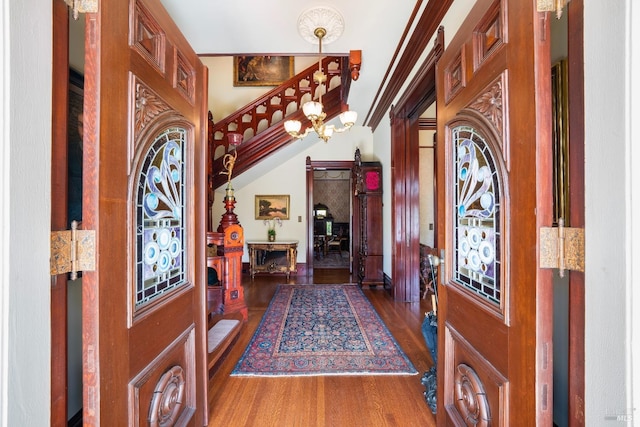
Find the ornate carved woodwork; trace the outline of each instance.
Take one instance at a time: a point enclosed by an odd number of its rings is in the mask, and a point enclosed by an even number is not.
[[[354,192],[357,200],[354,210],[354,270],[361,286],[375,286],[384,285],[382,237],[383,233],[382,226],[382,167],[380,162],[362,162],[359,148],[356,152],[353,173]]]
[[[498,79],[482,94],[474,101],[470,104],[469,108],[476,110],[491,122],[500,136],[504,134],[503,124],[504,117],[502,105],[503,101],[503,88],[502,75],[500,79]]]
[[[186,388],[186,382],[184,370],[180,365],[174,366],[160,378],[154,391],[149,414],[149,423],[150,427],[158,427],[176,424],[179,415],[185,400]]]
[[[232,194],[233,190],[231,190],[231,194],[227,194],[224,199],[225,211],[222,215],[217,231],[222,233],[229,226],[235,224],[239,224],[238,218],[234,211],[235,206],[236,202],[235,198]]]
[[[83,273],[83,358],[88,369],[83,372],[83,421],[88,425],[148,424],[152,412],[160,419],[177,408],[177,425],[207,425],[205,259],[206,171],[195,153],[205,153],[205,126],[206,68],[157,0],[101,3],[99,10],[85,17],[87,40],[85,55],[83,154],[83,227],[97,230],[97,272]],[[151,406],[159,379],[175,366],[181,366],[187,392],[181,406],[158,414]],[[173,396],[167,388],[164,395]]]
[[[170,110],[170,106],[165,103],[155,92],[146,85],[137,77],[133,75],[133,82],[135,97],[135,108],[131,110],[134,115],[134,134],[136,139],[143,128],[161,113]]]
[[[487,427],[491,424],[491,417],[489,411],[489,406],[483,384],[478,375],[471,367],[461,362],[455,369],[455,385],[454,390],[456,406],[464,421],[468,426]]]
[[[552,223],[550,79],[549,28],[532,3],[509,0],[478,0],[447,47],[436,67],[437,95],[438,181],[444,190],[439,191],[438,216],[444,223],[438,229],[438,241],[444,250],[444,263],[440,265],[438,292],[438,376],[437,421],[439,425],[552,425],[552,344],[552,274],[540,267],[535,257],[540,241],[540,228]]]
[[[181,424],[193,416],[195,412],[195,400],[192,392],[194,385],[195,357],[195,330],[192,328],[184,333],[166,348],[162,355],[145,366],[136,377],[132,379],[129,385],[128,399],[133,410],[131,414],[133,424],[140,425],[161,426]]]
[[[222,233],[207,233],[207,244],[217,244],[218,258],[214,257],[208,257],[207,262],[208,266],[215,268],[222,264],[222,271],[218,273],[223,291],[223,296],[224,314],[229,314],[237,312],[241,313],[244,320],[247,320],[247,309],[244,297],[244,289],[241,282],[242,272],[242,257],[244,245],[244,236],[242,227],[238,224],[233,224],[226,227]]]
[[[252,280],[257,273],[284,273],[288,281],[291,273],[297,272],[297,267],[296,263],[297,257],[297,249],[298,241],[290,241],[268,242],[261,241],[259,242],[247,242],[247,246],[249,251],[250,267],[250,273]]]
[[[207,232],[207,266],[214,269],[219,282],[207,286],[208,340],[207,363],[209,379],[213,376],[221,362],[237,339],[238,335],[242,328],[243,321],[247,319],[247,312],[243,290],[236,277],[240,277],[237,270],[239,256],[241,261],[242,249],[238,250],[238,245],[233,245],[233,239],[229,239],[237,230],[236,225],[229,228],[224,232]],[[230,244],[225,246],[226,240],[232,240]]]

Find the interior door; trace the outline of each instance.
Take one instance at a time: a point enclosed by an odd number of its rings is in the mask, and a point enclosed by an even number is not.
[[[83,420],[86,425],[206,425],[205,268],[206,174],[205,170],[206,70],[168,15],[158,0],[131,0],[127,1],[100,1],[98,14],[87,14],[84,122],[84,185],[83,228],[96,230],[97,271],[84,273],[83,310],[84,409]]]
[[[552,224],[551,195],[550,65],[549,54],[548,14],[536,12],[534,0],[478,0],[447,48],[437,66],[437,102],[439,182],[445,187],[438,195],[438,217],[443,225],[438,231],[438,240],[444,247],[444,264],[440,273],[438,323],[438,425],[519,426],[552,425],[552,311],[551,272],[538,268],[538,229]]]

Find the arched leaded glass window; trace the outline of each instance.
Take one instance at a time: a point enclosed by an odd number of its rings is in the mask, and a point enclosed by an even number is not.
[[[177,127],[164,129],[154,140],[143,159],[138,178],[135,215],[136,227],[136,282],[134,299],[136,308],[144,305],[156,298],[185,283],[185,233],[184,220],[185,198],[185,167],[184,158],[187,130]]]
[[[500,270],[501,266],[500,242],[502,234],[500,219],[500,189],[497,168],[491,151],[485,139],[479,131],[470,126],[465,125],[452,128],[452,136],[456,176],[454,193],[455,203],[454,234],[455,240],[454,275],[456,282],[491,302],[499,305],[501,300]]]

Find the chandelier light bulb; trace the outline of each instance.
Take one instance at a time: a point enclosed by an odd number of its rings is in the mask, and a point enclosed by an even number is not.
[[[285,130],[289,133],[293,132],[297,133],[300,131],[301,127],[301,122],[297,120],[289,120],[284,123]]]
[[[346,111],[342,113],[341,113],[339,117],[343,125],[350,127],[354,125],[357,119],[357,112],[353,111]]]
[[[333,125],[325,125],[323,129],[323,133],[326,137],[330,138],[333,135],[335,128]]]
[[[323,105],[319,102],[312,101],[306,102],[303,106],[303,112],[307,118],[317,120],[323,113]]]

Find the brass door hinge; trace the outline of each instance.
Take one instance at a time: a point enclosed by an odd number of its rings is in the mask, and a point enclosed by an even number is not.
[[[558,20],[562,17],[563,10],[567,4],[571,0],[537,0],[537,12],[555,12]]]
[[[571,270],[584,272],[584,229],[578,228],[564,227],[564,223],[561,218],[557,227],[542,227],[540,230],[540,268],[558,268],[560,277],[564,277],[564,270]]]
[[[95,230],[77,230],[78,222],[73,220],[71,230],[51,231],[51,245],[50,274],[54,275],[70,273],[71,280],[75,280],[79,271],[95,271]]]
[[[79,13],[98,13],[98,0],[65,0],[65,3],[72,9],[74,19],[77,20]]]

